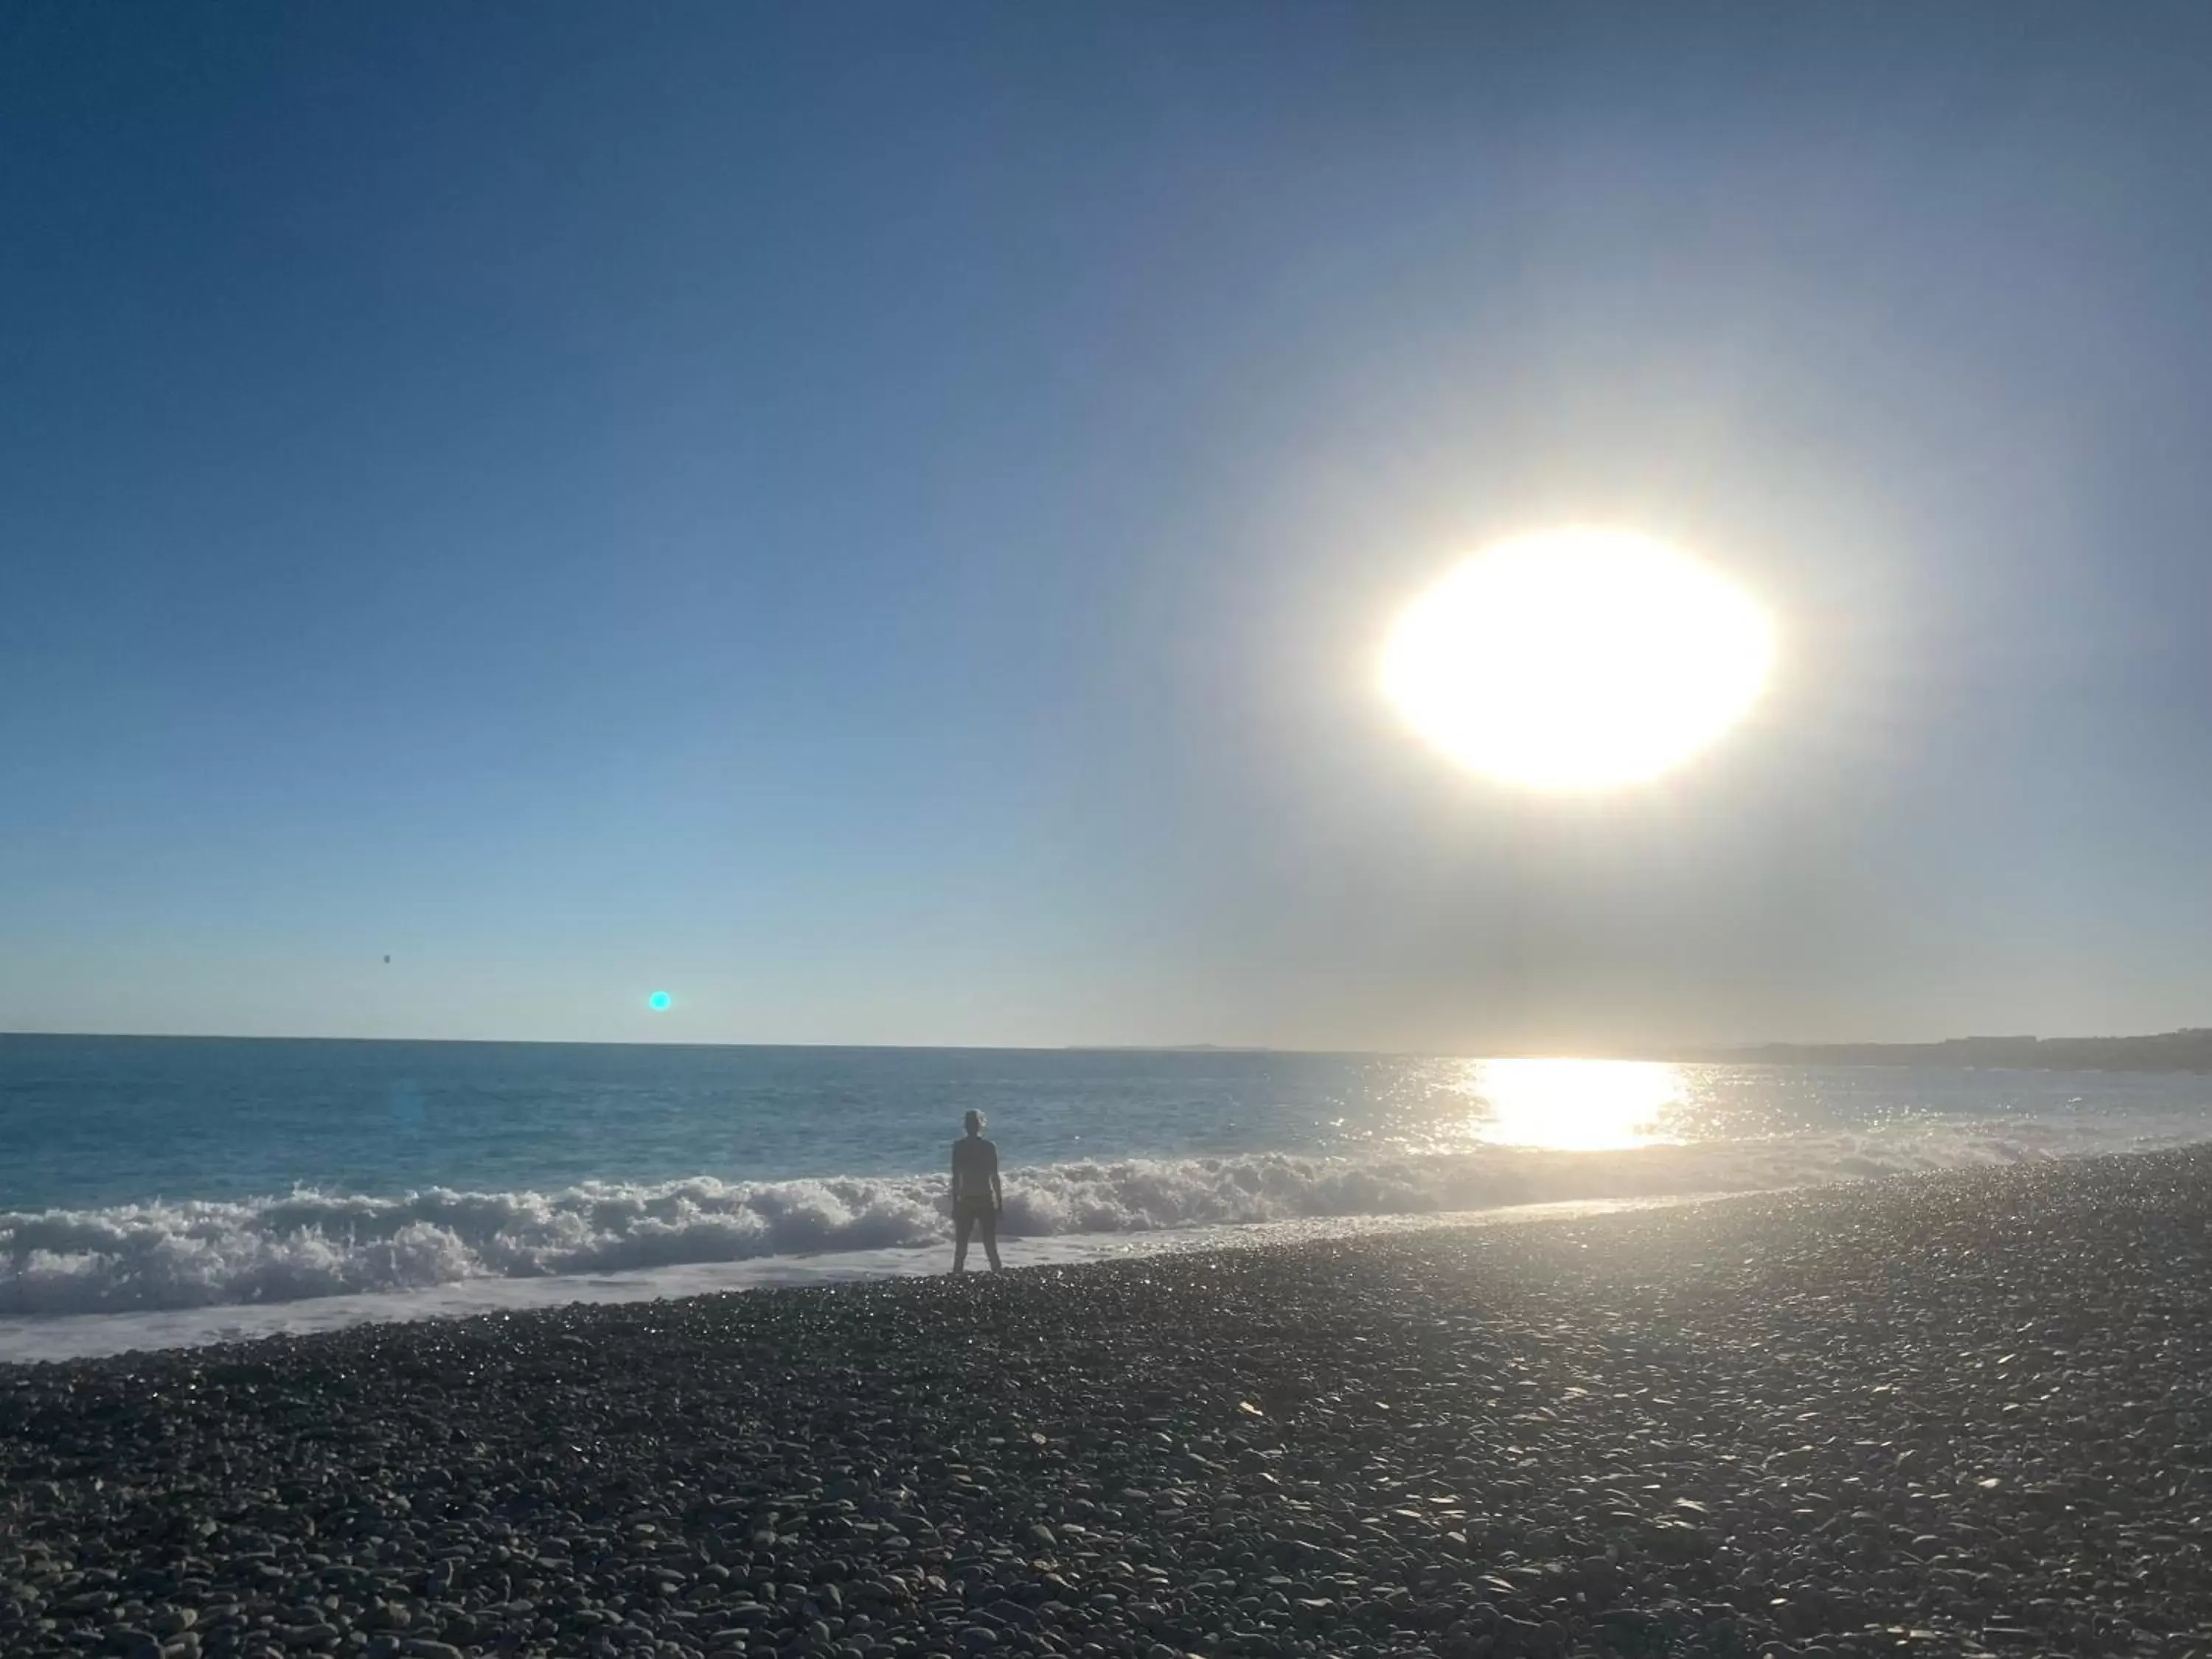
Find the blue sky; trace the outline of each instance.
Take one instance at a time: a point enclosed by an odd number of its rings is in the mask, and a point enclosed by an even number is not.
[[[2212,343],[2201,314],[2212,261],[2212,15],[2201,8],[1208,4],[1198,5],[9,6],[0,38],[0,1029],[817,1042],[1215,1042],[1439,1049],[2154,1028],[2212,1021]],[[1536,798],[1456,774],[1407,736],[1373,694],[1373,652],[1395,609],[1460,555],[1504,533],[1578,520],[1670,536],[1757,592],[1780,622],[1781,670],[1750,725],[1659,787],[1595,799]]]

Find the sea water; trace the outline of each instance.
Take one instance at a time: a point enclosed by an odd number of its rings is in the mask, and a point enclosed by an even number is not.
[[[1658,1200],[2212,1139],[2212,1079],[2195,1076],[1864,1066],[1832,1068],[1200,1051],[1063,1051],[440,1043],[0,1036],[0,1358],[83,1352],[383,1317],[945,1266],[945,1170],[963,1110],[986,1113],[1006,1170],[1009,1261],[1070,1260],[1263,1224],[1362,1224],[1533,1205]]]

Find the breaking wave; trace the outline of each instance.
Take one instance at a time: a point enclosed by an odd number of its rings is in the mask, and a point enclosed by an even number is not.
[[[950,1237],[941,1177],[915,1176],[734,1182],[703,1176],[654,1184],[588,1183],[562,1191],[489,1193],[432,1188],[395,1198],[337,1195],[309,1190],[247,1201],[156,1201],[94,1210],[0,1212],[0,1316],[41,1316],[272,1303],[355,1293],[420,1290],[472,1280],[589,1274],[820,1253],[927,1247]],[[1013,1237],[1115,1233],[1285,1220],[1472,1212],[1520,1204],[1726,1193],[1863,1179],[1954,1166],[2112,1150],[2051,1127],[2013,1122],[1950,1125],[1912,1136],[1839,1136],[1594,1152],[1486,1149],[1460,1153],[1341,1158],[1268,1154],[1068,1164],[1011,1173],[1002,1232]]]

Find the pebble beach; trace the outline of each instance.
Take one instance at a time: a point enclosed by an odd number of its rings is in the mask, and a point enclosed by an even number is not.
[[[1114,1263],[548,1310],[0,1370],[0,1654],[173,1659],[621,1656],[1442,1656],[2010,1654],[2212,1655],[2212,1149],[2057,1162],[1510,1227],[1424,1231],[1148,1257]]]

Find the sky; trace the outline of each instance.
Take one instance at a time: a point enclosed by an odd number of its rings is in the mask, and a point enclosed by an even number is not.
[[[2137,1031],[2212,1022],[2212,509],[2211,9],[2200,5],[1370,3],[171,6],[23,0],[0,9],[0,1030],[810,1042],[1220,1044],[1623,1053],[1680,1042]],[[1652,786],[1567,797],[1514,789],[1453,768],[1376,695],[1376,654],[1394,614],[1461,557],[1505,535],[1573,522],[1662,536],[1756,594],[1778,628],[1774,679],[1742,727]]]

